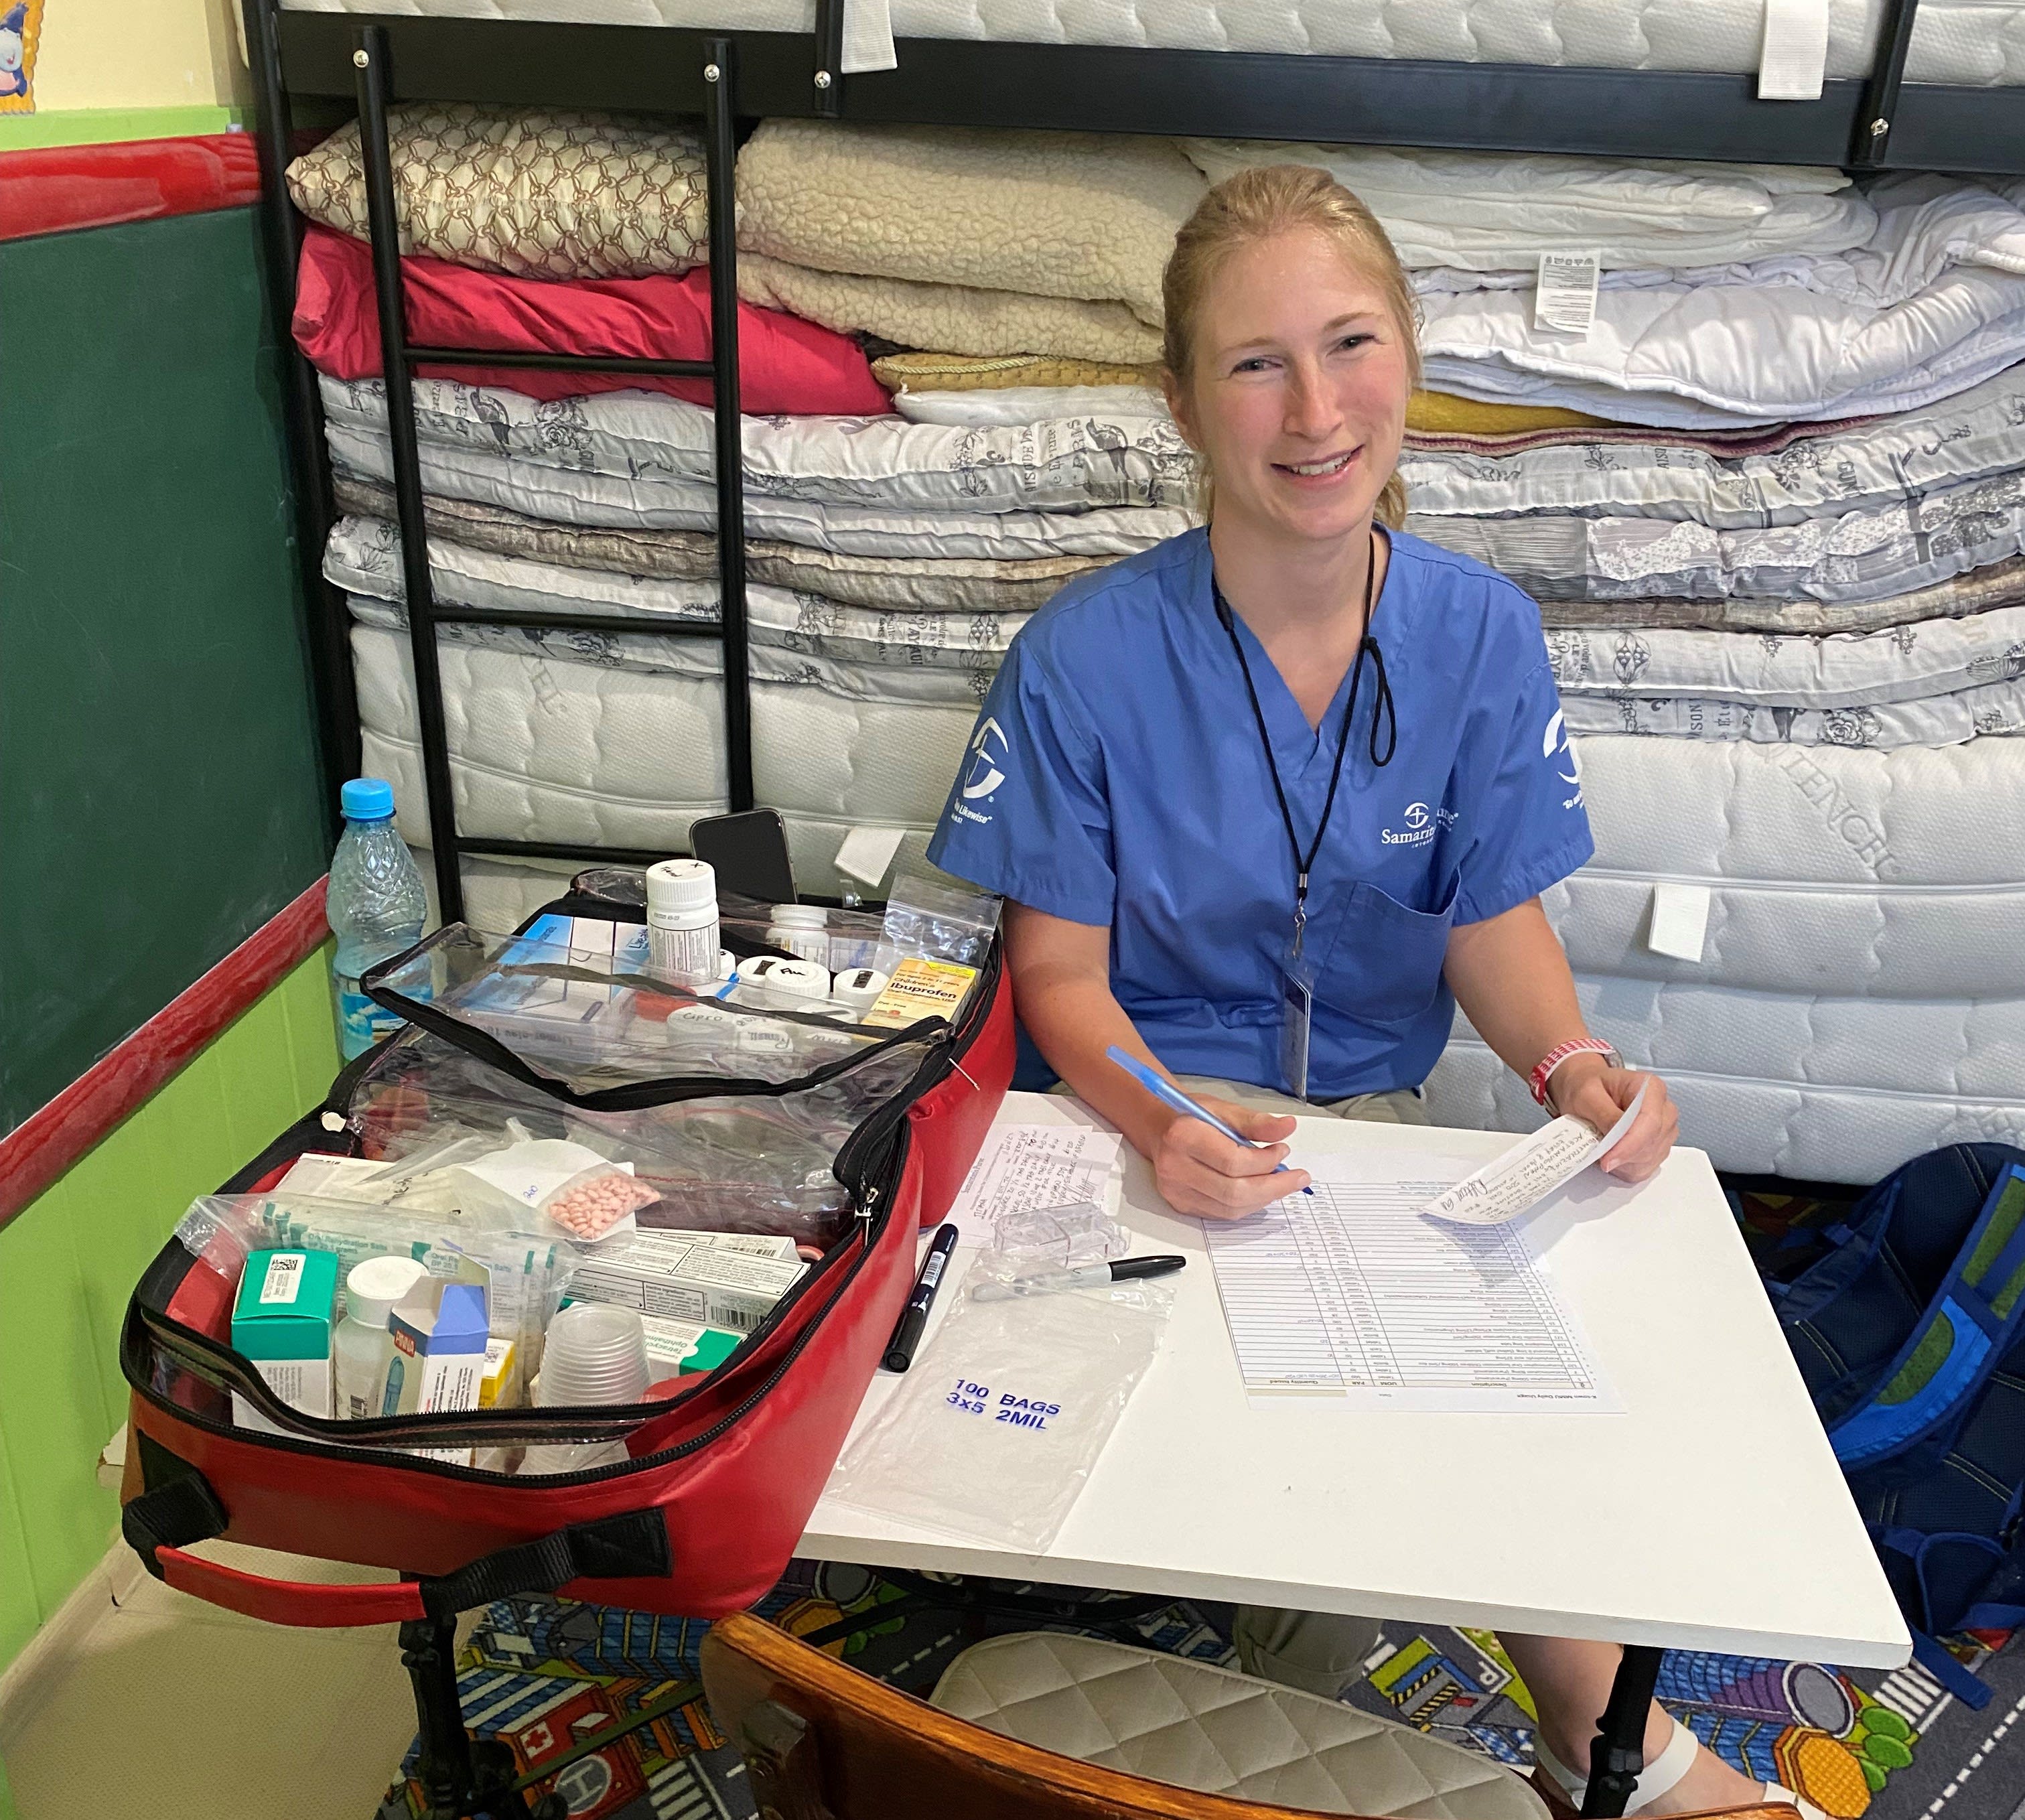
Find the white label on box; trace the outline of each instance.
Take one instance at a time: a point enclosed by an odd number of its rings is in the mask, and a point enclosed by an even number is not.
[[[1664,882],[1655,884],[1648,945],[1652,951],[1690,961],[1701,961],[1711,899],[1711,890],[1706,885]]]
[[[262,1282],[259,1299],[259,1305],[294,1304],[300,1292],[306,1257],[302,1252],[278,1252],[270,1256]]]
[[[1600,285],[1601,259],[1597,252],[1542,252],[1539,259],[1534,324],[1538,329],[1586,335],[1593,326]]]

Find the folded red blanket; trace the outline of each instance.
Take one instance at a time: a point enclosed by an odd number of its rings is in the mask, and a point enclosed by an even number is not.
[[[414,344],[668,359],[707,358],[711,349],[709,272],[700,268],[678,277],[549,281],[480,271],[419,254],[403,258],[408,333]],[[742,409],[749,414],[869,414],[889,410],[889,394],[873,377],[864,352],[851,338],[786,313],[741,303],[737,311]],[[377,377],[383,370],[370,249],[365,243],[311,223],[303,247],[292,327],[297,343],[318,370],[344,379]],[[484,367],[482,363],[420,369],[424,375],[511,389],[542,400],[615,390],[653,390],[707,406],[712,395],[708,380]]]

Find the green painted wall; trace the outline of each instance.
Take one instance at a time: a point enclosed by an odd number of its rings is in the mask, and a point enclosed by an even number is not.
[[[97,1454],[124,1419],[128,1392],[117,1363],[117,1334],[131,1289],[191,1200],[226,1178],[288,1124],[322,1099],[340,1064],[330,997],[328,944],[291,973],[0,1233],[0,1667],[6,1664],[104,1554],[116,1529],[116,1495],[96,1482]]]
[[[255,211],[242,208],[0,243],[5,380],[0,395],[0,1133],[27,1117],[289,902],[326,868],[329,851],[292,526],[277,362],[267,328]]]
[[[193,105],[183,107],[79,108],[35,113],[0,116],[0,150],[46,148],[222,134],[244,124],[246,110],[234,106]]]

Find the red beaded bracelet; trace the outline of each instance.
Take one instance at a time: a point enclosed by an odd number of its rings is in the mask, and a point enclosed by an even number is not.
[[[1535,1066],[1528,1079],[1529,1089],[1537,1104],[1547,1107],[1549,1082],[1555,1069],[1568,1057],[1580,1053],[1597,1053],[1608,1057],[1613,1065],[1621,1065],[1621,1059],[1612,1045],[1601,1038],[1586,1036],[1564,1042],[1549,1051]]]

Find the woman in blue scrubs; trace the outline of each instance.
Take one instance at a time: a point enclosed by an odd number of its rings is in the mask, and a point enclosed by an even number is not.
[[[1211,190],[1179,236],[1164,283],[1167,402],[1213,488],[1207,524],[1066,588],[1012,642],[929,852],[935,864],[1003,894],[1015,1002],[1027,1031],[1060,1076],[1151,1160],[1162,1194],[1179,1211],[1218,1219],[1249,1215],[1307,1180],[1273,1175],[1294,1127],[1287,1109],[1424,1123],[1416,1090],[1446,1044],[1457,1002],[1492,1049],[1560,1111],[1607,1130],[1645,1087],[1639,1116],[1601,1166],[1631,1182],[1658,1168],[1678,1128],[1663,1082],[1630,1070],[1584,1026],[1569,969],[1538,897],[1593,854],[1578,765],[1561,717],[1534,603],[1496,572],[1401,532],[1405,498],[1395,471],[1418,362],[1411,291],[1381,228],[1352,195],[1319,170],[1287,165],[1244,173]],[[1619,1652],[1610,1645],[1505,1637],[1540,1709],[1542,1764],[1576,1802]],[[1237,1625],[1240,1657],[1252,1671],[1333,1696],[1369,1649],[1375,1628],[1365,1621],[1246,1608]],[[1680,1812],[1766,1798],[1654,1706],[1634,1811]],[[1261,1148],[1240,1145],[1167,1108],[1104,1058],[1115,1043],[1157,1066]]]

